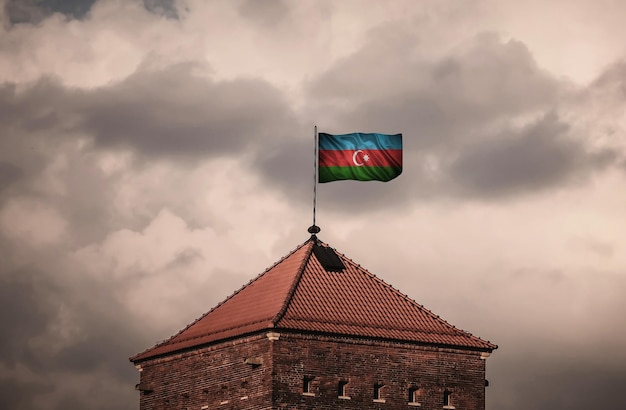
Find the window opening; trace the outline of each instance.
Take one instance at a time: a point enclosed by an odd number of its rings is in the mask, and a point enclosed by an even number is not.
[[[448,389],[444,390],[443,399],[443,405],[444,409],[453,409],[455,408],[452,403],[452,391],[451,393]]]
[[[305,376],[303,379],[303,394],[306,395],[314,395],[313,391],[312,390],[312,383],[314,379],[314,377],[309,376]]]
[[[373,399],[374,401],[379,402],[385,402],[385,401],[382,397],[382,388],[385,386],[382,384],[375,384],[374,386]]]
[[[419,387],[413,387],[409,389],[408,396],[408,403],[411,405],[416,406],[420,406],[419,399]]]
[[[348,399],[350,398],[347,393],[347,388],[348,382],[346,381],[339,381],[338,386],[338,396],[339,398]]]

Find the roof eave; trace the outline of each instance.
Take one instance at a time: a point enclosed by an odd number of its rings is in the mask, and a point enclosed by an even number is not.
[[[483,346],[478,346],[441,343],[410,339],[391,338],[369,335],[359,335],[343,333],[338,333],[326,332],[315,330],[309,330],[277,327],[273,329],[277,332],[282,332],[306,334],[318,336],[355,339],[360,340],[367,340],[381,342],[389,342],[416,345],[463,350],[469,350],[479,352],[486,352],[490,353],[497,349],[499,346],[490,342],[479,339]]]

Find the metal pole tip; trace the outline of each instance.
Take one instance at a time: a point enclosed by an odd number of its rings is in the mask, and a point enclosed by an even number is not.
[[[315,225],[313,225],[309,227],[307,231],[309,233],[314,235],[320,232],[321,230],[321,228]]]

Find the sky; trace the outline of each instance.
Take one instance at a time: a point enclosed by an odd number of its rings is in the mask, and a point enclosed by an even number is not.
[[[624,324],[626,277],[626,44],[626,2],[614,0],[420,0],[298,0],[0,0],[0,330],[0,407],[8,409],[138,409],[138,373],[127,358],[171,336],[308,239],[312,222],[314,126],[325,133],[374,132],[403,134],[403,175],[388,183],[345,181],[319,185],[317,200],[318,237],[454,325],[500,345],[487,361],[487,408],[491,410],[626,408],[626,328]]]

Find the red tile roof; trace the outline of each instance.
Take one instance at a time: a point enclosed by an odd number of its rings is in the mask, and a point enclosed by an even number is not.
[[[313,251],[314,246],[328,246],[312,237],[289,254],[203,316],[171,338],[131,358],[135,362],[214,342],[263,330],[281,329],[413,342],[488,351],[496,349],[496,345],[456,328],[375,276],[342,254],[337,254],[346,267],[340,272],[327,271],[318,260]]]

